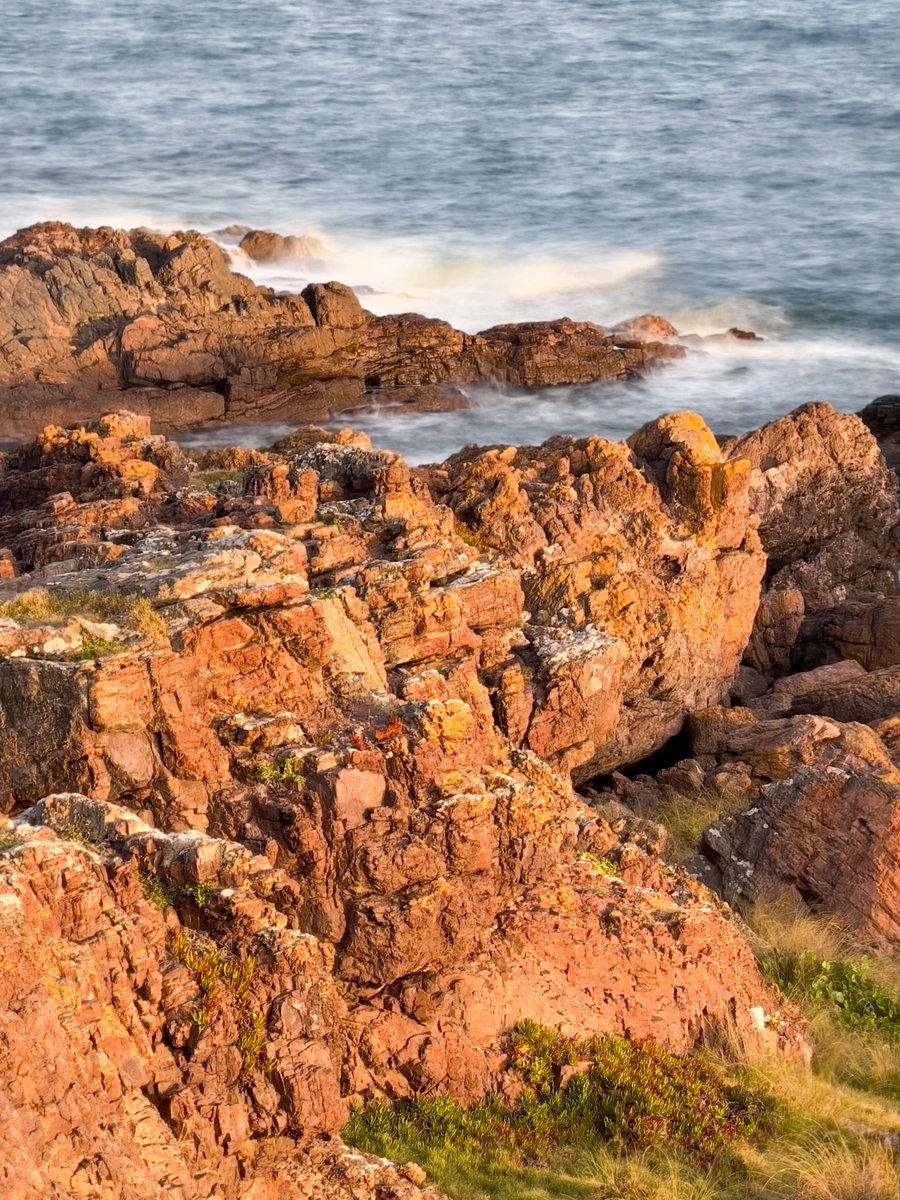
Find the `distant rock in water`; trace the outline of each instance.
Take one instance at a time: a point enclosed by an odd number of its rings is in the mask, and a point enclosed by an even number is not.
[[[377,317],[362,308],[353,290],[337,282],[311,284],[302,295],[277,294],[232,271],[227,254],[217,243],[194,232],[165,235],[145,230],[77,229],[57,222],[26,228],[0,244],[0,437],[32,436],[46,422],[91,419],[122,403],[149,415],[158,431],[178,430],[212,421],[285,420],[315,423],[365,402],[366,389],[380,389],[426,387],[432,404],[435,385],[486,382],[531,387],[630,378],[686,352],[671,341],[630,341],[591,323],[562,320],[498,326],[473,335],[456,330],[446,322],[412,314]],[[275,234],[253,230],[243,238],[259,254],[279,254],[290,241]]]
[[[876,398],[858,414],[875,437],[888,464],[895,472],[900,473],[900,394],[888,394]]]
[[[275,232],[258,230],[248,230],[241,239],[239,246],[253,261],[264,263],[286,258],[309,259],[322,255],[325,251],[324,243],[319,239],[310,235],[295,236],[291,235],[281,235]]]

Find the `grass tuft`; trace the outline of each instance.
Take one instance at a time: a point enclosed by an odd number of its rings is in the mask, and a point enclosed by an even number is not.
[[[32,589],[0,604],[0,617],[7,617],[26,625],[37,625],[71,617],[80,616],[102,621],[113,621],[132,631],[143,634],[159,645],[169,640],[165,622],[147,598],[124,594],[116,589],[95,589],[79,588],[68,592],[50,592],[44,589]],[[96,646],[106,640],[84,632],[82,640],[86,652],[78,657],[97,657]],[[112,652],[101,647],[100,654]]]

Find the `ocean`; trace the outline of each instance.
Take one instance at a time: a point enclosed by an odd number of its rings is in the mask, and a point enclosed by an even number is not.
[[[558,432],[621,437],[661,411],[694,408],[721,434],[745,430],[812,399],[850,411],[900,386],[897,280],[900,275],[900,89],[896,88],[900,6],[881,0],[868,3],[724,0],[685,6],[646,0],[460,0],[433,9],[407,0],[240,0],[214,4],[206,0],[0,0],[4,48],[0,79],[0,236],[39,219],[213,231],[234,223],[320,237],[326,247],[315,263],[256,267],[237,256],[237,267],[278,288],[299,288],[311,278],[335,278],[364,289],[363,303],[375,312],[420,311],[473,331],[499,322],[569,316],[605,324],[645,311],[662,313],[687,333],[751,327],[766,340],[697,354],[638,383],[508,394],[475,388],[469,411],[414,416],[383,408],[356,415],[352,424],[417,461],[436,459],[469,442],[534,442]]]

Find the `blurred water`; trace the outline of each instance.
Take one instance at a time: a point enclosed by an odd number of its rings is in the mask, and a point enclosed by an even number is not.
[[[0,130],[5,160],[0,186],[0,234],[38,219],[214,229],[234,221],[290,232],[318,231],[326,245],[319,262],[252,269],[265,282],[293,288],[313,275],[371,287],[363,302],[377,312],[417,309],[472,329],[507,320],[566,315],[605,322],[650,309],[702,333],[740,323],[766,331],[766,344],[692,360],[639,385],[510,397],[479,396],[472,412],[422,417],[380,412],[364,419],[374,437],[427,459],[470,440],[513,441],[567,429],[619,435],[660,410],[694,406],[722,429],[741,429],[816,397],[853,410],[881,392],[900,389],[900,324],[897,313],[900,98],[895,81],[900,9],[886,0],[869,3],[721,0],[692,9],[651,0],[464,0],[430,9],[407,0],[234,0],[226,5],[205,0],[0,0],[4,48],[0,76]]]

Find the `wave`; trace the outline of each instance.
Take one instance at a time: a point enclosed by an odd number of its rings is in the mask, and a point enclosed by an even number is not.
[[[314,279],[337,278],[357,288],[366,307],[378,315],[414,309],[441,318],[472,332],[489,325],[518,320],[548,319],[565,315],[606,324],[629,315],[628,294],[632,284],[653,275],[662,266],[659,255],[651,251],[629,251],[553,254],[530,249],[524,252],[486,251],[463,245],[452,246],[424,239],[369,239],[346,237],[337,240],[321,229],[303,229],[323,242],[324,251],[311,260],[284,259],[268,264],[255,263],[235,245],[237,238],[220,238],[236,269],[277,290],[298,290]]]

